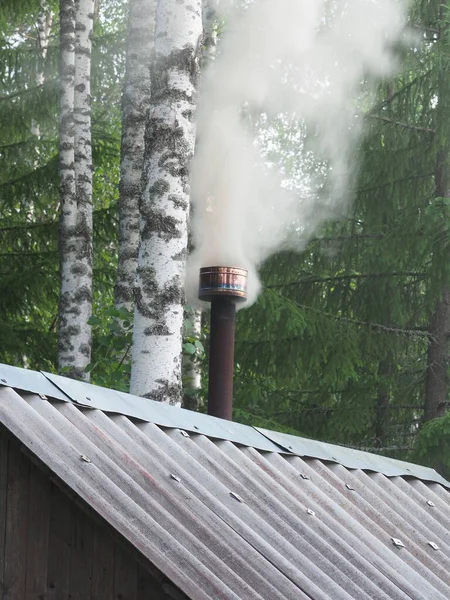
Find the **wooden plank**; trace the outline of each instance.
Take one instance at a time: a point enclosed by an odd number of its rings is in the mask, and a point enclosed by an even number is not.
[[[137,566],[137,600],[167,600],[167,595],[163,592],[162,583],[156,579],[145,569],[140,565]]]
[[[27,520],[30,460],[21,452],[18,444],[10,442],[8,461],[7,507],[5,553],[4,588],[3,600],[21,600],[25,598],[27,539]]]
[[[114,582],[114,563],[115,543],[107,531],[107,524],[103,527],[95,523],[93,568],[91,586],[91,600],[112,600],[113,596]]]
[[[31,463],[30,468],[28,511],[28,528],[26,574],[26,600],[32,600],[45,598],[47,586],[47,574],[49,531],[50,482],[47,476],[35,465]]]
[[[51,483],[50,502],[49,537],[48,567],[47,565],[47,600],[64,600],[68,598],[69,594],[70,552],[72,508],[71,501],[60,490],[56,485]]]
[[[77,506],[73,504],[71,536],[70,570],[69,585],[69,594],[71,600],[89,600],[91,591],[91,585],[93,554],[94,528],[93,521]]]
[[[135,559],[119,545],[116,545],[115,558],[114,589],[113,600],[137,600],[137,563]]]
[[[6,526],[7,496],[8,470],[8,439],[3,431],[0,431],[0,597],[3,597],[4,587],[3,583],[4,581],[5,554]]]

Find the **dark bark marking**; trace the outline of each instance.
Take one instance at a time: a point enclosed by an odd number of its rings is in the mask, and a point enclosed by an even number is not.
[[[170,186],[169,186],[168,182],[163,179],[157,179],[149,189],[149,194],[151,199],[152,195],[153,197],[160,198],[170,190]]]
[[[153,234],[157,234],[158,237],[168,239],[179,238],[182,234],[179,227],[179,221],[173,217],[166,215],[159,211],[149,210],[143,218],[144,223],[141,234],[142,239],[149,239]]]
[[[78,303],[87,302],[91,303],[92,301],[92,290],[87,286],[81,286],[74,295],[73,297],[74,301]]]
[[[175,208],[179,208],[184,210],[187,211],[189,204],[182,196],[171,194],[168,198],[169,201],[172,202],[175,207]]]
[[[182,389],[181,385],[177,384],[171,384],[166,380],[156,380],[156,383],[160,384],[160,388],[153,390],[143,395],[143,397],[158,401],[164,401],[168,399],[170,404],[174,404],[180,401],[182,396]]]
[[[183,303],[184,299],[183,289],[180,281],[178,277],[172,282],[165,285],[162,291],[159,290],[154,278],[155,276],[154,269],[150,268],[138,268],[138,274],[142,283],[141,287],[134,287],[134,297],[135,303],[140,313],[147,318],[153,320],[158,324],[164,324],[164,319],[167,307],[172,304]],[[149,299],[150,304],[145,300]]]
[[[90,345],[88,344],[81,344],[79,348],[79,352],[83,355],[89,357],[90,355]]]
[[[185,249],[184,249],[179,252],[171,256],[171,259],[174,261],[180,261],[185,260],[187,254],[187,250]]]
[[[75,263],[71,268],[70,270],[73,275],[85,275],[87,274],[89,270],[87,266],[83,263]]]
[[[171,335],[169,330],[166,324],[164,323],[156,323],[156,324],[146,328],[143,333],[147,336],[169,336]]]

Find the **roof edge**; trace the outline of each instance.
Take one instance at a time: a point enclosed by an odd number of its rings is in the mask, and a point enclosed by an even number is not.
[[[345,447],[228,421],[122,392],[73,380],[65,377],[41,371],[41,372],[0,364],[0,385],[13,388],[81,406],[100,410],[107,413],[115,413],[155,424],[162,427],[174,428],[232,442],[260,450],[308,457],[341,464],[347,468],[379,472],[388,477],[401,476],[410,476],[421,480],[436,482],[450,489],[450,483],[431,468]]]

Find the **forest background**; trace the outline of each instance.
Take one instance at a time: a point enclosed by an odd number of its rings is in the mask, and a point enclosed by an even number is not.
[[[368,132],[354,156],[360,166],[349,213],[326,223],[301,253],[280,252],[262,265],[263,291],[255,305],[238,313],[237,326],[234,420],[429,464],[450,475],[450,424],[448,392],[450,306],[450,11],[446,0],[414,0],[408,23],[418,34],[416,45],[401,53],[401,67],[396,77],[379,85],[375,107],[362,111]],[[133,220],[135,238],[139,217],[136,188],[123,183],[128,168],[138,179],[152,161],[148,134],[146,155],[134,153],[134,143],[141,147],[157,102],[157,85],[150,86],[150,66],[157,61],[153,52],[154,3],[149,0],[60,0],[3,0],[0,15],[0,362],[64,374],[128,392],[130,387],[135,287],[127,265],[132,256],[136,270],[137,241],[131,254],[124,249],[124,223]],[[74,135],[88,141],[76,162],[92,174],[91,188],[81,174],[83,201],[77,205],[80,212],[92,206],[92,225],[86,215],[86,226],[73,243],[64,244],[64,210],[65,144],[63,83],[74,75],[63,64],[73,12],[92,23],[92,35],[85,38],[90,50],[76,56],[89,56],[88,70],[80,69],[88,84],[78,81],[78,126],[86,132]],[[177,399],[190,409],[204,410],[207,385],[208,314],[184,307],[184,338],[178,342],[183,355],[183,394]],[[77,299],[80,343],[86,362],[74,368],[60,333],[75,334],[69,311],[60,298],[61,280],[92,242],[85,256],[94,281],[90,292]],[[299,185],[298,134],[281,121],[263,134],[269,143],[266,160],[281,166],[291,188]],[[212,2],[204,2],[202,48],[193,48],[188,68],[205,69],[220,47],[221,32],[228,26]],[[160,11],[172,3],[168,0],[158,0]],[[136,102],[137,82],[143,96]],[[129,165],[130,153],[139,162]],[[141,200],[141,218],[147,208]]]

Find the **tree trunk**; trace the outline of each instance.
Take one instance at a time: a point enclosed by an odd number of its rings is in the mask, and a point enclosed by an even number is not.
[[[182,406],[187,409],[197,411],[201,404],[200,392],[201,388],[201,364],[198,358],[198,349],[193,354],[183,353],[182,357],[183,385],[184,390]],[[203,22],[203,42],[202,67],[207,66],[208,62],[214,60],[217,46],[217,16],[218,0],[204,0],[202,12]],[[195,308],[191,306],[186,306],[185,313],[185,323],[188,327],[185,326],[187,336],[200,341],[202,328],[202,312],[200,308]]]
[[[390,386],[388,381],[392,375],[392,355],[389,353],[388,357],[379,362],[378,374],[380,381],[378,385],[378,390],[377,394],[376,407],[375,436],[376,438],[375,445],[378,447],[384,447],[387,435],[387,423],[388,411],[391,397]]]
[[[60,371],[75,379],[88,380],[90,376],[84,371],[91,357],[91,331],[88,321],[92,313],[92,168],[90,75],[94,1],[90,0],[61,0],[61,77],[60,100],[60,163],[61,209],[60,230],[61,284],[59,315],[58,363]]]
[[[450,287],[444,283],[440,296],[436,301],[434,311],[430,319],[428,329],[430,336],[427,357],[427,368],[425,388],[424,422],[443,416],[446,412],[447,396],[447,369],[449,362],[450,310]],[[446,71],[441,69],[438,78],[438,103],[436,109],[437,122],[443,124],[437,132],[436,139],[437,149],[435,175],[435,194],[437,198],[450,198],[450,146],[445,125],[447,121],[448,101],[450,97],[450,88]],[[445,20],[445,11],[448,7],[448,0],[443,0],[439,5],[440,24],[438,37],[443,37],[449,28]]]
[[[201,0],[181,4],[176,0],[158,0],[155,36],[155,56],[151,74],[152,98],[146,130],[143,180],[144,184],[140,207],[140,240],[135,297],[131,385],[131,393],[178,405],[182,398],[181,360],[185,270],[188,236],[189,199],[188,176],[189,163],[193,154],[195,141],[194,117],[202,33]]]
[[[45,59],[48,51],[49,37],[53,20],[53,13],[48,6],[46,0],[42,0],[37,20],[38,30],[38,43],[41,56],[43,60]],[[38,61],[36,71],[36,85],[43,85],[45,80],[41,66]],[[40,129],[39,124],[33,119],[31,127],[31,132],[36,138],[40,138]]]
[[[150,102],[150,76],[149,65],[154,42],[155,12],[155,0],[131,0],[129,8],[125,83],[122,98],[122,126],[119,210],[119,235],[118,264],[115,289],[115,308],[125,307],[131,312],[133,305],[133,288],[135,284],[139,242],[139,202],[144,154],[144,140],[145,124]]]
[[[448,345],[450,333],[450,289],[445,289],[442,294],[442,298],[437,301],[435,306],[435,310],[430,320],[429,327],[429,332],[431,336],[428,349],[427,360],[427,368],[425,390],[424,421],[425,422],[444,415],[446,410],[447,400],[447,370],[449,359]]]
[[[41,1],[41,8],[38,15],[38,41],[41,55],[44,60],[47,54],[49,41],[49,37],[53,20],[53,13],[48,6],[46,0]],[[44,83],[44,74],[40,68],[38,68],[36,74],[36,83],[39,85]]]

